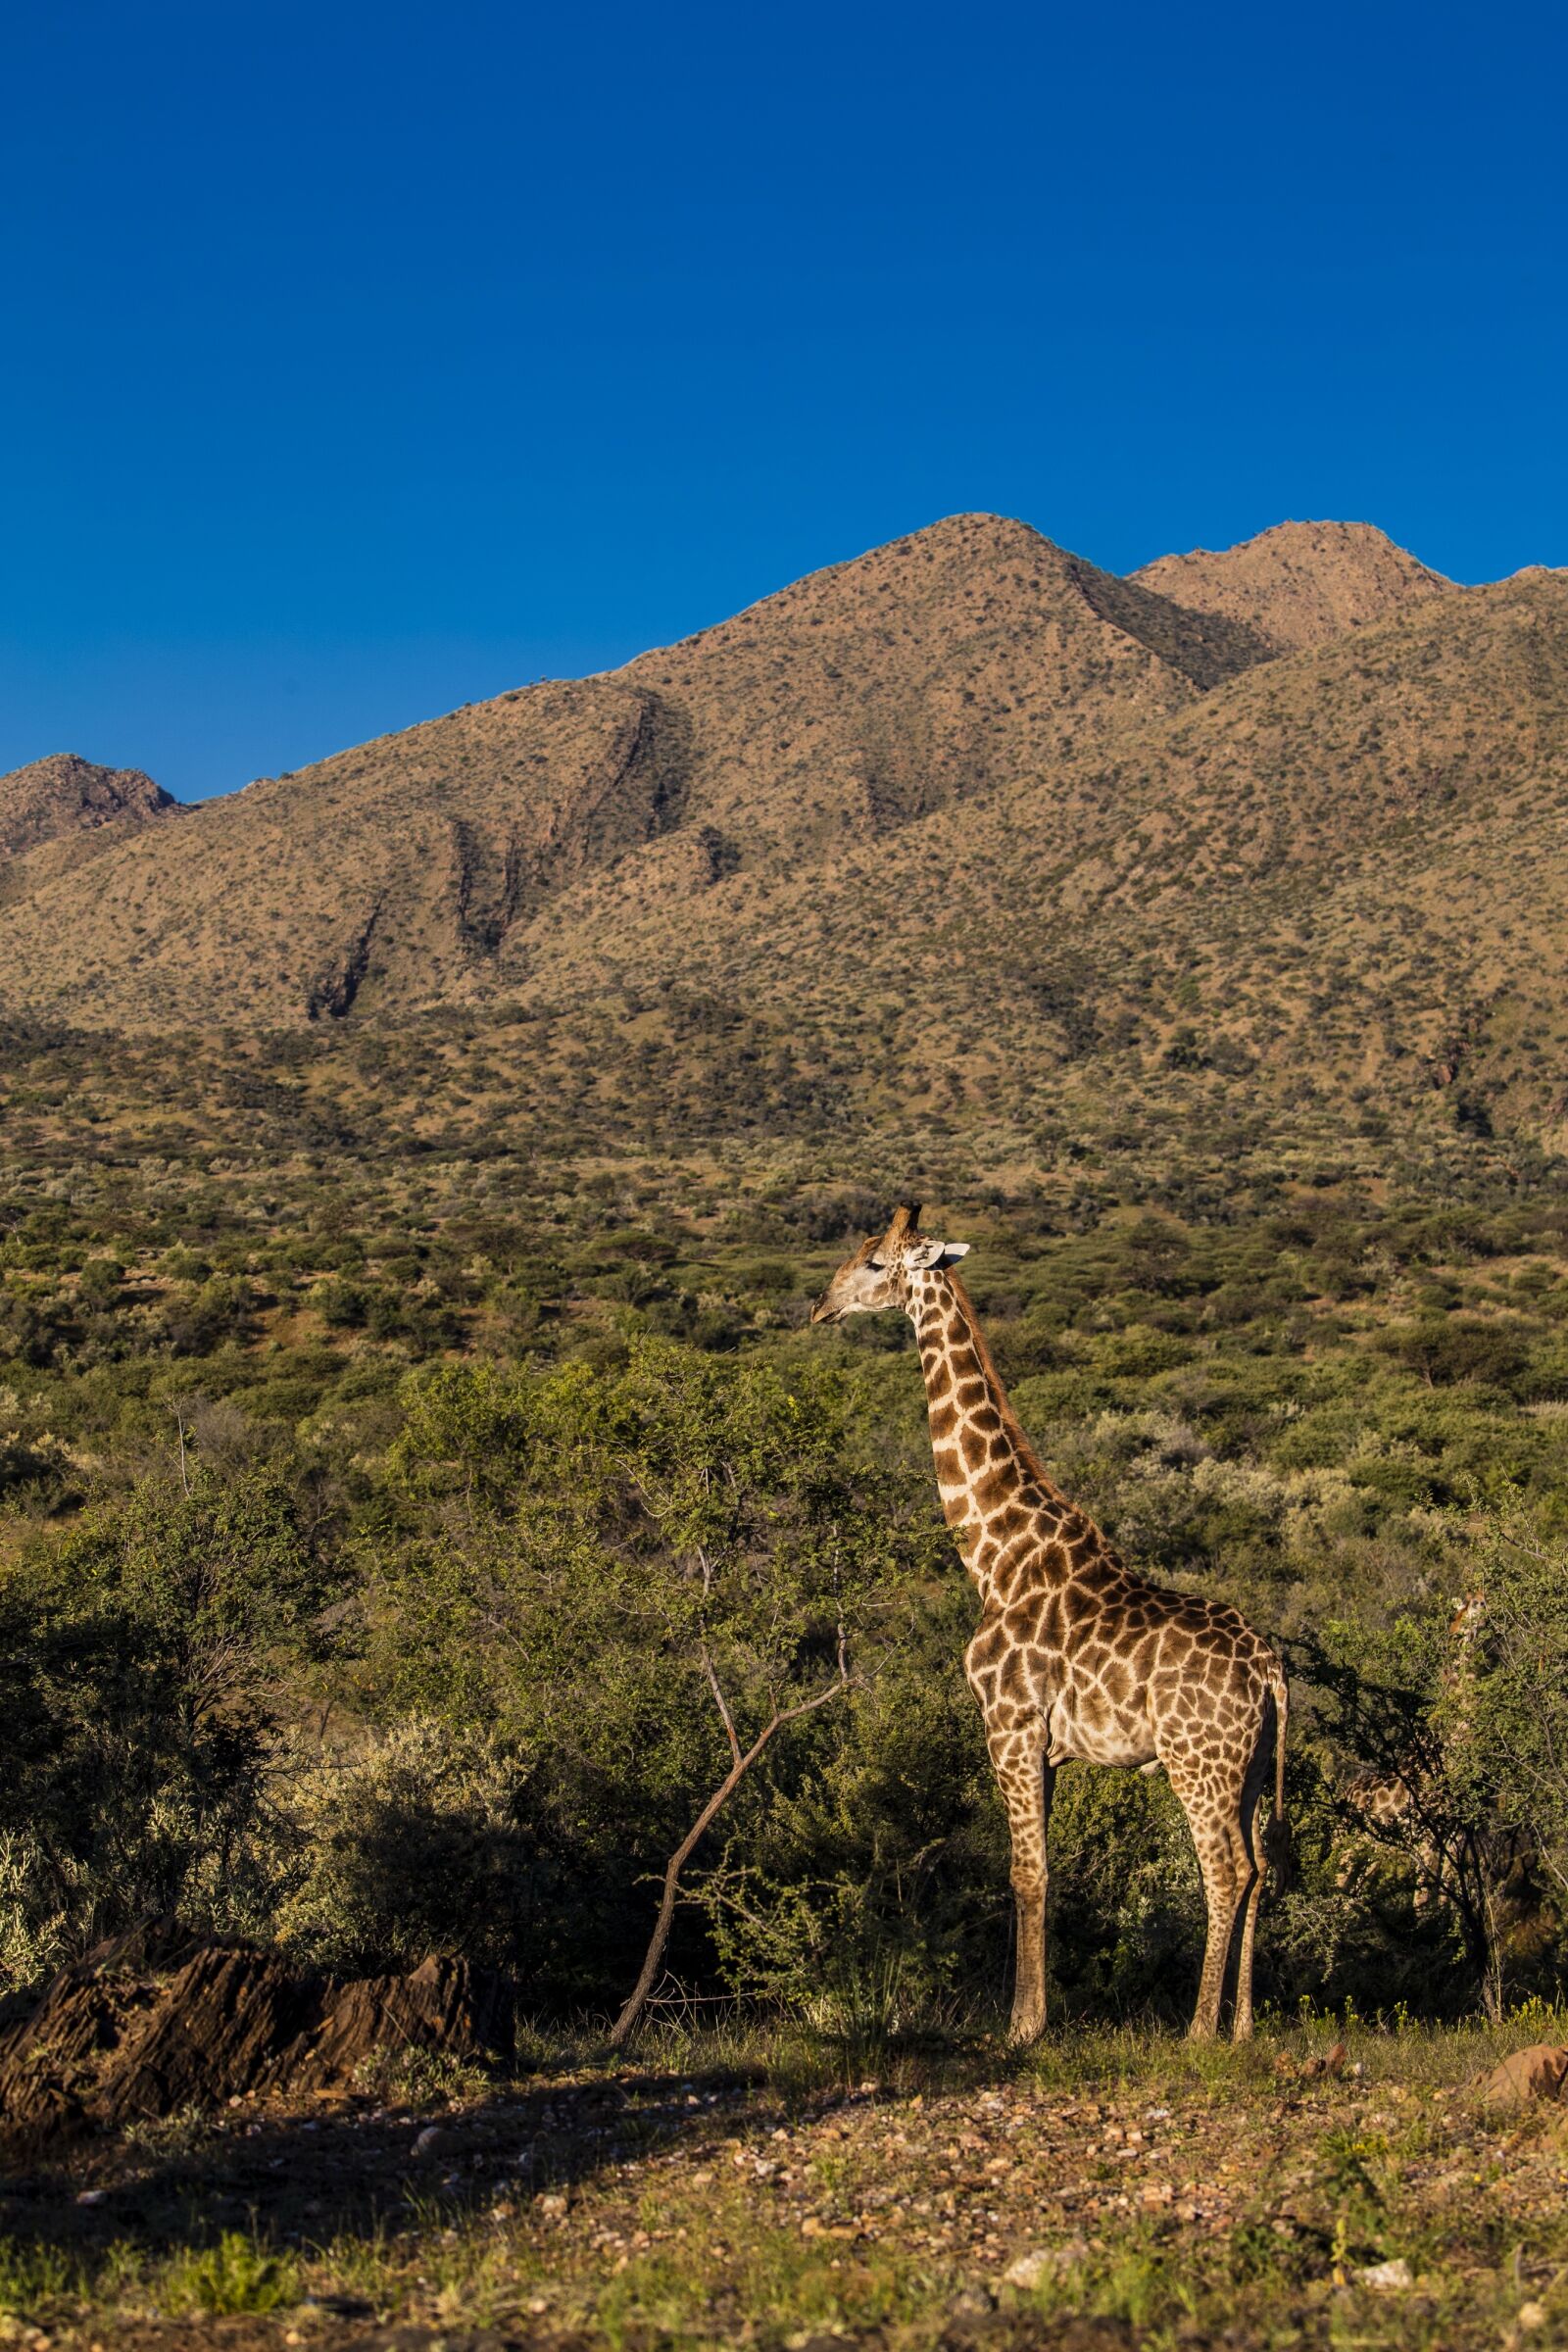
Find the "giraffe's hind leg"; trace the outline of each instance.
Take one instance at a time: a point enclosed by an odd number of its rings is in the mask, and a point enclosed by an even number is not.
[[[1189,2033],[1192,2039],[1212,2039],[1218,2033],[1220,2010],[1242,1889],[1238,1876],[1235,1837],[1236,1792],[1233,1785],[1216,1788],[1173,1767],[1170,1779],[1186,1814],[1201,1876],[1207,1914],[1207,1933],[1198,2000]]]

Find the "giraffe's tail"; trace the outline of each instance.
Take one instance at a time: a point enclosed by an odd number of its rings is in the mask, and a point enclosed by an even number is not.
[[[1276,1660],[1271,1663],[1269,1686],[1273,1704],[1274,1730],[1274,1795],[1271,1813],[1262,1837],[1264,1859],[1281,1886],[1289,1886],[1295,1875],[1295,1851],[1285,1805],[1286,1745],[1289,1710],[1288,1686],[1283,1668]]]

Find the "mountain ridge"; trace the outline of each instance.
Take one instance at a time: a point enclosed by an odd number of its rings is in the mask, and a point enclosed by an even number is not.
[[[120,842],[85,879],[63,871],[0,912],[0,1004],[90,1028],[309,1028],[461,1014],[508,1023],[509,1048],[558,1071],[589,1035],[634,1095],[665,1083],[693,1024],[735,1022],[758,1043],[918,1107],[1036,1090],[1051,1070],[1209,1049],[1282,1087],[1309,1068],[1322,1084],[1423,1087],[1459,1057],[1521,1116],[1548,1124],[1566,1084],[1553,997],[1568,968],[1554,899],[1568,884],[1554,830],[1568,785],[1568,575],[1541,569],[1476,590],[1445,582],[1367,526],[1286,526],[1218,560],[1184,558],[1183,593],[1251,609],[1208,612],[1147,584],[1171,559],[1120,582],[1019,522],[960,514],[793,583],[740,614],[596,677],[519,689],[204,806],[194,820]],[[914,1017],[870,1054],[862,1007],[903,1003]],[[1509,901],[1532,907],[1531,939],[1509,917]]]

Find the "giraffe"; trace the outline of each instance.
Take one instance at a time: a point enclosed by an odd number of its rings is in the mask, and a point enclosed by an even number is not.
[[[966,1676],[984,1716],[988,1752],[1008,1819],[1016,1917],[1016,1969],[1010,2034],[1028,2042],[1045,2027],[1047,1838],[1055,1769],[1066,1760],[1166,1771],[1192,1831],[1207,1905],[1207,1936],[1192,2037],[1215,2036],[1238,1914],[1242,1918],[1232,2031],[1239,2040],[1250,2034],[1252,1952],[1257,1905],[1270,1846],[1284,1834],[1285,1674],[1273,1650],[1234,1610],[1216,1601],[1157,1588],[1127,1570],[1097,1526],[1050,1481],[1012,1411],[966,1290],[952,1268],[969,1248],[921,1235],[917,1207],[903,1206],[837,1270],[810,1319],[832,1324],[854,1313],[902,1309],[912,1321],[922,1363],[940,1501],[980,1596],[980,1624],[965,1653]],[[1276,1767],[1268,1839],[1254,1835],[1271,1743]]]

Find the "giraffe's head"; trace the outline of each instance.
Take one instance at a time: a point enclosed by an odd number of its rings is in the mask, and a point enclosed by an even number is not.
[[[907,1309],[909,1274],[952,1263],[965,1254],[970,1245],[934,1240],[917,1232],[918,1205],[899,1206],[884,1234],[870,1236],[837,1271],[812,1311],[812,1322],[836,1322],[853,1313]]]

